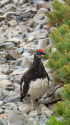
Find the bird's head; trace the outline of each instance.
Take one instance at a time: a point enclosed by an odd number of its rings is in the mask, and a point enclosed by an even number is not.
[[[35,53],[35,55],[39,58],[41,58],[41,56],[46,54],[44,50],[45,49],[37,49]]]

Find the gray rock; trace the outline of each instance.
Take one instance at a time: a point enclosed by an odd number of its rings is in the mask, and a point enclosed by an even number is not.
[[[10,12],[6,12],[3,16],[5,18],[7,18],[15,14],[15,12],[9,11]]]
[[[9,79],[13,82],[21,83],[20,82],[21,78],[23,74],[23,73],[19,75],[14,75],[9,77]]]
[[[0,106],[0,114],[4,113],[4,111]]]
[[[27,27],[27,31],[29,32],[33,32],[33,29],[31,27]]]
[[[22,48],[17,48],[15,51],[21,54],[23,53],[24,49]]]
[[[8,75],[0,74],[0,81],[3,80],[7,80],[8,79]]]
[[[4,105],[3,104],[3,101],[0,101],[0,106]]]
[[[33,62],[29,59],[24,57],[21,63],[21,66],[25,67],[25,68],[29,67],[32,63]]]
[[[41,125],[45,125],[48,120],[48,119],[45,115],[41,115],[40,117],[39,115],[39,119],[38,124]]]
[[[39,39],[38,42],[37,48],[40,49],[45,48],[47,45],[47,40],[45,39]]]
[[[31,35],[31,36],[28,37],[27,42],[32,42],[35,38],[35,37]]]
[[[9,4],[10,1],[8,0],[2,0],[1,2],[1,6],[3,6],[7,4]]]
[[[31,104],[30,103],[28,104],[23,104],[19,106],[19,111],[23,111],[21,112],[26,113],[30,111],[31,109]]]
[[[9,50],[14,48],[15,46],[15,44],[11,42],[7,42],[3,44],[5,45],[5,49]]]
[[[5,52],[0,52],[0,64],[2,64],[6,62],[5,56]]]
[[[9,125],[22,125],[22,121],[15,112],[9,112],[8,119],[8,121]],[[14,118],[14,116],[15,116],[15,117]]]
[[[34,110],[29,113],[29,117],[36,117],[38,115],[38,111],[36,110]]]
[[[2,119],[0,119],[0,125],[6,125],[4,124]]]
[[[20,43],[20,39],[15,37],[11,38],[8,39],[4,41],[14,43],[17,45]]]
[[[5,58],[8,60],[15,60],[19,58],[20,57],[20,53],[19,53],[16,51],[11,52],[10,50],[10,52],[6,54]]]
[[[4,105],[8,107],[5,109],[12,110],[17,110],[17,107],[15,103],[11,102],[12,103],[7,103]]]
[[[24,112],[10,112],[8,116],[8,120],[10,125],[33,125],[33,122],[29,120],[28,116],[25,114],[22,113]],[[14,118],[14,116],[15,116],[15,117]]]
[[[5,17],[0,15],[0,22],[4,20],[5,18]]]
[[[19,1],[20,0],[12,0],[14,4],[18,5]]]
[[[34,16],[33,21],[36,21],[34,22],[39,23],[39,19],[40,20],[45,17],[45,15],[47,11],[48,10],[44,8],[40,8],[42,9],[39,9],[36,15]]]
[[[11,26],[13,26],[17,25],[17,21],[13,19],[14,20],[12,20],[7,23]]]
[[[1,80],[0,83],[0,88],[5,88],[9,86],[12,86],[13,85],[12,82],[11,82],[8,80]]]
[[[11,69],[15,69],[16,63],[16,61],[11,61],[10,64],[9,68]]]
[[[9,96],[4,99],[3,98],[3,103],[14,102],[12,103],[17,102],[20,100],[20,95],[18,93],[17,95]]]
[[[42,27],[43,26],[39,24],[33,29],[36,30],[40,30]]]
[[[58,88],[55,92],[55,97],[60,97],[60,93],[63,89],[63,87]]]

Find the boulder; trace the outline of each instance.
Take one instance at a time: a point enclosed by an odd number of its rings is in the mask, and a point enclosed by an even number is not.
[[[0,52],[0,64],[2,64],[6,62],[5,53],[6,52]]]
[[[23,104],[19,106],[19,111],[21,111],[25,113],[29,112],[31,109],[31,104]]]
[[[16,19],[15,21],[14,19],[10,21],[7,23],[11,26],[13,26],[17,25]]]
[[[2,0],[1,2],[1,6],[3,6],[10,3],[10,0]]]
[[[45,17],[45,15],[47,11],[48,10],[44,8],[40,8],[42,9],[39,9],[36,15],[34,16],[33,21],[35,21],[36,23],[40,22],[38,21]]]
[[[9,80],[1,80],[0,83],[0,88],[5,88],[9,86],[9,87],[13,85]]]

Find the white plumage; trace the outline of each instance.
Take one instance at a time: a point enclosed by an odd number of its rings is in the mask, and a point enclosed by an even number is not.
[[[30,95],[31,99],[34,100],[40,97],[45,94],[48,88],[48,82],[47,78],[41,79],[43,78],[39,79],[35,80],[37,81],[31,81],[29,88],[28,95]]]

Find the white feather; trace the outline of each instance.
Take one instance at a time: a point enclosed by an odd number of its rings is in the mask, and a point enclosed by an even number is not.
[[[42,79],[38,79],[35,81],[31,81],[29,88],[28,94],[30,95],[31,99],[35,100],[36,99],[44,95],[46,92],[48,88],[48,79],[46,78]]]

